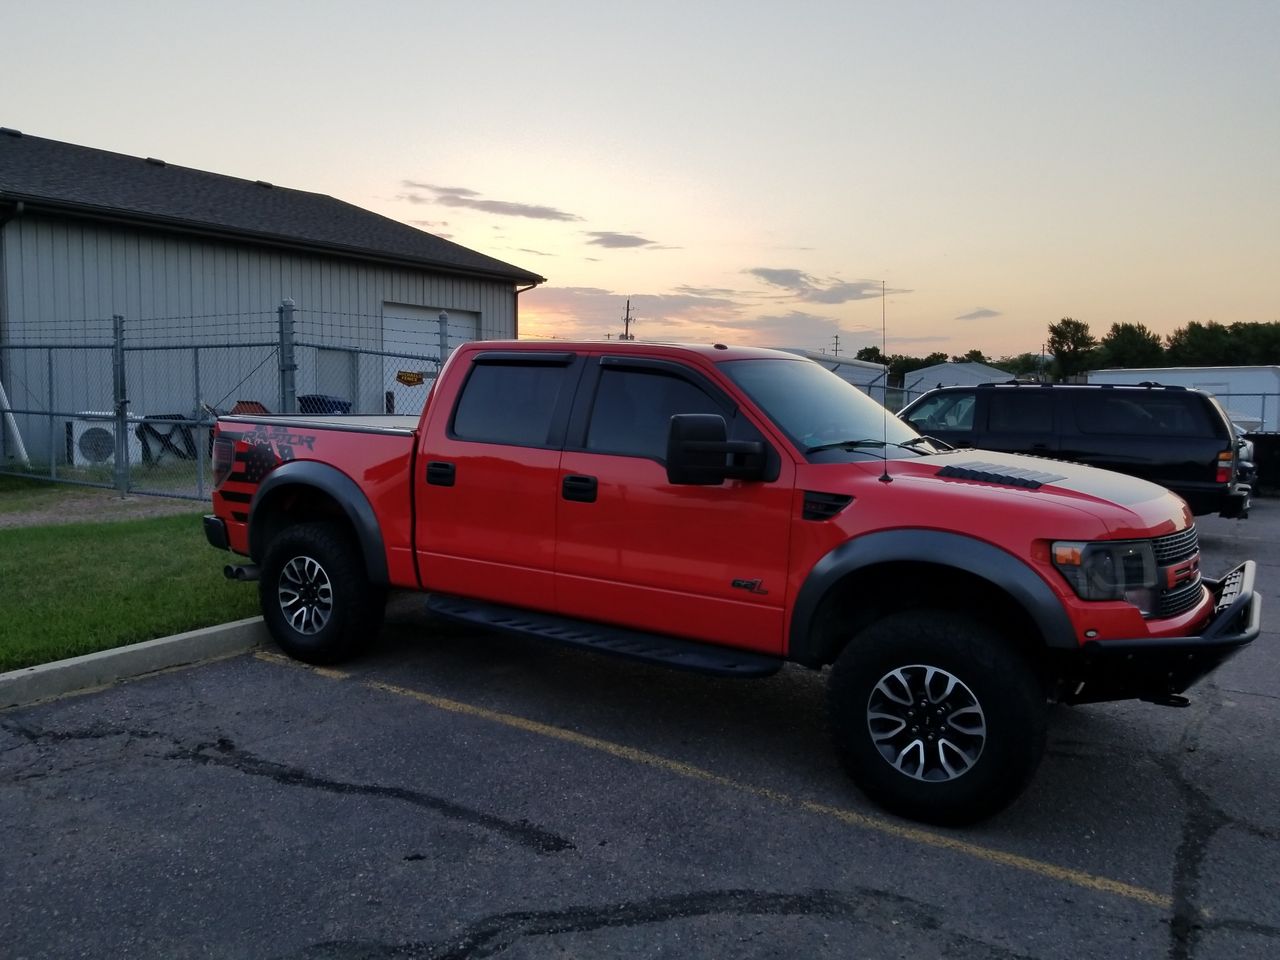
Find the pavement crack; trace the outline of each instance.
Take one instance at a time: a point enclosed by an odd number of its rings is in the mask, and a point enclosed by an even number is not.
[[[1223,918],[1219,920],[1207,922],[1202,926],[1208,931],[1216,931],[1223,930],[1248,933],[1272,939],[1280,940],[1280,927],[1248,920]]]
[[[692,893],[626,902],[552,910],[503,913],[477,919],[449,940],[437,943],[392,943],[368,941],[332,941],[314,944],[283,957],[279,960],[481,960],[505,951],[523,938],[579,934],[610,928],[634,927],[703,917],[817,917],[857,923],[910,924],[921,930],[942,930],[942,924],[930,909],[908,898],[881,890],[859,889],[850,892],[821,889],[790,893],[732,889]],[[963,947],[963,956],[996,960],[1030,960],[1029,956],[955,932],[949,939],[950,945]]]
[[[1201,871],[1212,839],[1231,820],[1205,793],[1193,785],[1185,774],[1178,760],[1166,757],[1156,760],[1181,797],[1185,811],[1181,835],[1175,856],[1172,887],[1172,914],[1170,920],[1169,960],[1192,960],[1205,927],[1205,918],[1198,904]],[[1208,705],[1185,730],[1181,742],[1181,753],[1196,748],[1203,727],[1221,707],[1221,701],[1215,694],[1199,701]],[[1204,686],[1214,694],[1218,692],[1210,680]]]
[[[172,739],[164,734],[150,730],[121,728],[103,725],[79,729],[56,730],[39,730],[15,720],[7,719],[0,722],[0,728],[21,738],[32,744],[58,743],[72,741],[109,739],[123,736],[133,739]]]
[[[237,748],[228,740],[223,738],[213,743],[199,744],[194,749],[183,748],[170,753],[168,758],[231,769],[246,775],[264,777],[284,785],[301,787],[341,795],[359,795],[394,800],[429,810],[448,819],[483,828],[507,837],[540,853],[553,853],[575,848],[574,844],[566,838],[534,826],[526,820],[513,821],[467,807],[433,795],[403,787],[348,782],[321,777],[300,769],[269,761]]]

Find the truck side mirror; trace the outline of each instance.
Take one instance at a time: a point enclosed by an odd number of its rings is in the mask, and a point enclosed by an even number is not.
[[[725,418],[715,414],[678,414],[670,419],[666,461],[668,481],[673,484],[692,485],[718,485],[728,479],[761,480],[765,472],[764,445],[757,441],[728,441]]]

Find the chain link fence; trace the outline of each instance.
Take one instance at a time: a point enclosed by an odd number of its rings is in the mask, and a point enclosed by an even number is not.
[[[457,322],[442,312],[429,324],[417,316],[399,324],[384,316],[328,313],[312,318],[287,300],[274,310],[251,314],[89,319],[74,323],[23,324],[20,336],[0,343],[0,473],[112,488],[122,494],[154,494],[204,500],[211,488],[209,455],[213,422],[219,414],[418,415],[444,358],[455,345],[477,337],[476,326]]]

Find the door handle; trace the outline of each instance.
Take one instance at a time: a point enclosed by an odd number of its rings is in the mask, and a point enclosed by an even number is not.
[[[592,503],[597,500],[598,485],[597,478],[593,476],[579,475],[565,475],[562,481],[562,495],[565,500],[576,502]]]
[[[451,462],[439,461],[429,461],[426,470],[426,484],[448,487],[454,486],[456,477],[455,465]]]

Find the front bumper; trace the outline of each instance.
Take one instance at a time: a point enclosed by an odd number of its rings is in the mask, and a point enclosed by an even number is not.
[[[1170,638],[1093,641],[1065,656],[1061,668],[1061,703],[1076,704],[1137,698],[1167,703],[1251,643],[1260,634],[1261,598],[1254,590],[1256,567],[1255,561],[1247,561],[1218,580],[1204,580],[1216,599],[1213,617],[1199,636]]]

